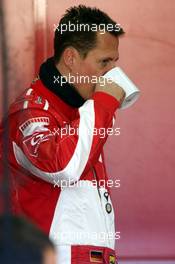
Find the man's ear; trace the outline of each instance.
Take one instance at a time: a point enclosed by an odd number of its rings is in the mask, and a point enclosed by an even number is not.
[[[65,49],[63,53],[63,59],[66,66],[71,70],[73,69],[77,61],[78,57],[78,53],[76,49],[72,47],[69,47],[65,48]]]

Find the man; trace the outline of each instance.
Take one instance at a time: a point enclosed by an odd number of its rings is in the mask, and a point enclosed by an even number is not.
[[[99,133],[101,128],[111,131],[115,112],[124,99],[125,93],[117,84],[105,81],[103,84],[101,76],[114,67],[119,57],[118,49],[119,37],[125,32],[111,18],[98,9],[81,6],[68,9],[55,30],[54,49],[54,56],[41,65],[38,78],[34,80],[30,87],[12,104],[9,111],[10,131],[10,145],[9,156],[13,178],[13,191],[12,196],[13,212],[17,214],[23,214],[27,216],[52,238],[57,248],[57,263],[71,264],[80,263],[115,263],[115,239],[114,214],[109,192],[108,179],[105,167],[103,153],[103,148],[108,136],[107,132],[103,137]],[[84,29],[79,30],[80,25],[89,25]],[[80,82],[78,77],[86,77]],[[68,25],[72,25],[68,30]]]
[[[16,216],[5,215],[1,215],[0,218],[0,263],[12,264],[24,264],[22,263],[29,264],[56,264],[56,258],[55,249],[53,244],[45,234],[39,230],[26,219],[22,217]]]

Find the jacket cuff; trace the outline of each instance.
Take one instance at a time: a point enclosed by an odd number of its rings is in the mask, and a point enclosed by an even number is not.
[[[91,99],[95,100],[95,102],[99,102],[103,107],[104,108],[108,111],[113,112],[115,112],[118,107],[119,109],[120,103],[114,96],[113,98],[113,96],[101,91],[99,91],[95,92],[92,96]]]

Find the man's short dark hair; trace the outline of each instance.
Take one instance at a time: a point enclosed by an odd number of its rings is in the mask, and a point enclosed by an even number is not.
[[[87,7],[83,5],[72,7],[66,10],[66,13],[62,17],[55,31],[54,44],[54,56],[55,62],[59,62],[61,56],[66,47],[73,47],[78,50],[81,56],[85,58],[88,53],[91,49],[95,48],[96,44],[97,37],[97,30],[95,30],[95,24],[97,29],[100,29],[103,24],[106,33],[107,32],[117,37],[123,34],[124,30],[113,20],[104,12],[96,8]]]
[[[50,249],[55,250],[53,243],[49,240],[48,236],[31,223],[25,218],[20,216],[4,215],[0,217],[0,263],[10,263],[19,264],[23,263],[28,264],[36,264],[43,263],[43,259],[45,250]]]

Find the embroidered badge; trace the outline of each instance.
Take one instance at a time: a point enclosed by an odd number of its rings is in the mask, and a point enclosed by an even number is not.
[[[111,255],[109,257],[109,264],[115,264],[116,263],[116,259],[115,256]]]
[[[90,262],[97,263],[103,263],[103,251],[98,251],[92,250],[94,251],[90,251]]]

